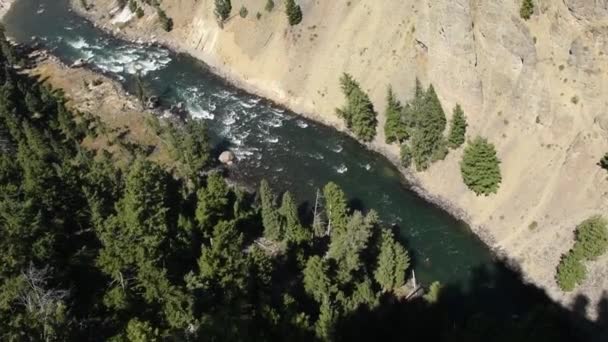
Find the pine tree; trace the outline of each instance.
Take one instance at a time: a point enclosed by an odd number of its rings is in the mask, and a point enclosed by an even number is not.
[[[335,289],[332,284],[329,275],[329,266],[325,261],[318,256],[312,256],[307,262],[304,272],[304,278],[303,280],[304,288],[309,295],[319,303],[329,300]]]
[[[282,199],[282,204],[279,210],[284,222],[285,241],[293,243],[300,243],[312,240],[312,235],[310,231],[306,230],[302,225],[299,218],[296,204],[290,192],[285,192]]]
[[[301,8],[300,6],[296,4],[295,0],[285,0],[286,14],[288,18],[289,24],[292,26],[298,25],[302,20],[302,13]]]
[[[232,8],[231,4],[231,0],[215,0],[215,13],[216,15],[220,20],[225,21],[230,15]]]
[[[455,149],[461,146],[465,142],[465,138],[467,125],[466,119],[463,111],[459,104],[454,109],[448,141],[451,148]]]
[[[374,272],[374,276],[377,281],[385,291],[391,291],[402,286],[405,281],[405,271],[409,268],[410,258],[406,251],[400,243],[395,240],[392,234],[389,230],[383,230],[380,243],[380,253],[378,257],[376,268]]]
[[[563,256],[557,268],[556,279],[557,283],[562,290],[567,292],[571,291],[575,288],[577,284],[581,284],[586,277],[586,268],[581,262],[580,258],[572,251]]]
[[[377,124],[376,113],[372,103],[367,94],[361,90],[360,86],[350,75],[345,73],[340,79],[341,87],[346,98],[347,102],[346,106],[336,110],[338,116],[344,119],[348,128],[355,134],[355,136],[365,142],[371,142],[376,134],[376,128]]]
[[[391,86],[390,88],[389,86],[387,98],[387,107],[385,115],[386,120],[385,127],[385,133],[386,143],[390,144],[394,142],[403,143],[409,136],[406,124],[402,119],[403,108],[400,102],[396,98]]]
[[[357,211],[351,217],[344,232],[332,234],[328,252],[328,256],[335,260],[338,264],[338,271],[337,278],[340,283],[344,284],[350,281],[352,276],[352,272],[360,269],[363,263],[361,256],[362,252],[367,248],[375,226],[378,222],[378,218],[376,213],[372,210],[366,217]]]
[[[599,216],[595,216],[582,222],[577,228],[576,233],[576,241],[574,249],[574,253],[582,260],[595,260],[606,252],[608,247],[608,233],[606,220]]]
[[[418,170],[426,170],[433,161],[443,159],[447,153],[445,142],[443,135],[447,122],[444,112],[433,86],[431,85],[426,93],[422,95],[417,82],[416,97],[412,105],[412,109],[415,113],[415,130],[412,136],[411,146],[413,159]]]
[[[229,190],[221,174],[216,172],[209,175],[207,179],[207,186],[198,190],[197,195],[198,202],[196,212],[196,219],[203,230],[209,230],[217,224],[217,222],[220,218],[224,217],[227,211],[229,202]],[[208,235],[210,235],[211,231],[207,231]]]
[[[436,281],[430,285],[430,286],[427,293],[424,295],[424,299],[430,304],[434,304],[438,302],[440,294],[441,294],[442,286],[440,282]]]
[[[346,231],[346,227],[348,222],[348,210],[346,196],[336,183],[330,182],[323,188],[323,193],[325,200],[325,208],[328,219],[328,225],[330,226],[331,230],[330,234],[336,232],[340,233]]]
[[[279,214],[275,206],[276,200],[268,183],[266,180],[262,180],[260,187],[260,196],[262,204],[261,212],[264,229],[264,236],[268,239],[276,241],[282,241],[284,234],[284,232],[280,223],[280,219]]]
[[[489,195],[498,191],[502,179],[499,166],[500,162],[497,156],[495,148],[487,140],[477,136],[473,141],[468,144],[464,151],[463,158],[460,164],[464,183],[473,191],[478,195]]]

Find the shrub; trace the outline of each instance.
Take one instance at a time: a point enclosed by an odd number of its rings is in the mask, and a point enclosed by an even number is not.
[[[469,143],[464,152],[463,158],[460,164],[462,176],[465,184],[478,195],[488,195],[497,192],[502,179],[499,166],[500,162],[496,153],[495,147],[484,138],[478,137],[475,140]]]
[[[267,0],[265,7],[265,10],[269,12],[271,12],[274,8],[275,5],[273,0]]]
[[[231,2],[230,0],[215,0],[215,13],[218,18],[223,21],[227,19],[230,15],[232,9]]]
[[[246,18],[248,15],[248,11],[246,7],[244,6],[243,5],[240,9],[239,14],[241,18]]]
[[[134,13],[135,13],[138,7],[137,3],[133,0],[130,0],[129,3],[129,10]]]
[[[534,8],[535,6],[533,0],[523,0],[520,10],[520,17],[526,20],[530,19],[531,17],[534,13]]]
[[[301,7],[295,3],[295,0],[286,0],[286,12],[289,22],[290,26],[294,26],[298,24],[302,21],[302,14]]]
[[[603,156],[604,157],[600,160],[599,164],[602,168],[608,171],[608,153]]]
[[[606,252],[608,245],[608,233],[605,220],[599,216],[595,216],[583,222],[577,227],[576,234],[576,241],[574,249],[574,253],[582,260],[594,260]]]
[[[563,256],[557,268],[556,279],[558,286],[564,291],[571,291],[575,288],[577,284],[581,284],[586,277],[586,270],[585,266],[581,263],[580,259],[572,251]]]
[[[144,15],[145,14],[143,9],[140,7],[138,7],[135,12],[138,18],[142,18]]]
[[[257,20],[260,20],[262,16],[263,15],[259,12],[257,12],[256,15]]]

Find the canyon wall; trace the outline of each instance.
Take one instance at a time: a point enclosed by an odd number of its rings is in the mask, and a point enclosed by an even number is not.
[[[99,24],[133,38],[160,41],[201,59],[218,73],[244,88],[283,104],[300,113],[338,128],[345,129],[333,110],[344,102],[337,79],[344,71],[352,74],[369,93],[379,113],[384,111],[387,88],[390,84],[403,102],[412,97],[416,77],[426,85],[433,83],[449,117],[457,102],[464,108],[469,124],[468,136],[482,135],[495,144],[502,163],[503,182],[497,195],[477,198],[462,182],[458,165],[463,150],[457,150],[425,172],[409,174],[410,179],[432,196],[463,215],[475,231],[495,249],[500,250],[519,264],[528,280],[546,289],[551,297],[569,305],[578,293],[589,297],[591,316],[608,283],[608,255],[588,265],[588,279],[572,293],[562,293],[554,282],[554,272],[561,255],[572,247],[576,224],[593,215],[606,213],[608,206],[608,174],[596,164],[608,149],[608,97],[604,96],[608,80],[608,0],[536,0],[535,15],[527,22],[519,17],[520,0],[299,0],[304,20],[296,27],[289,27],[281,0],[270,13],[264,10],[266,0],[233,0],[233,16],[221,27],[214,17],[214,0],[163,0],[162,6],[174,21],[174,31],[166,33],[160,29],[153,8],[145,7],[146,16],[124,23],[113,21],[109,13],[116,8],[115,0],[96,0],[92,9],[83,13]],[[385,145],[381,127],[377,139],[370,146],[394,160],[398,159],[398,147]],[[250,14],[242,19],[238,14],[243,4]],[[380,127],[385,120],[380,114]]]

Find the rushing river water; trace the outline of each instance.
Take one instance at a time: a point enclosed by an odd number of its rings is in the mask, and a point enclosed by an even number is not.
[[[401,236],[414,256],[416,276],[425,283],[435,280],[465,287],[470,283],[473,268],[485,267],[493,272],[492,254],[465,224],[455,219],[432,204],[426,202],[410,190],[396,169],[383,157],[366,149],[349,137],[278,107],[267,101],[234,88],[210,73],[204,65],[190,56],[179,54],[157,47],[144,46],[117,39],[103,32],[70,11],[66,0],[19,0],[4,20],[9,35],[20,42],[29,43],[34,36],[43,41],[51,52],[67,63],[86,57],[95,68],[121,81],[127,89],[132,89],[135,73],[140,72],[145,83],[168,104],[184,101],[193,116],[208,121],[213,141],[228,144],[237,154],[239,162],[234,171],[239,178],[255,184],[263,178],[267,178],[278,192],[290,188],[300,201],[314,202],[316,189],[331,181],[340,185],[359,207],[376,209],[386,224],[396,223],[400,228]],[[341,71],[335,70],[337,78]]]

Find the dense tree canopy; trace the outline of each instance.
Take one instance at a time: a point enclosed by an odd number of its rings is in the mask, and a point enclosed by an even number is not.
[[[307,213],[301,216],[294,195],[285,191],[279,208],[269,184],[262,181],[259,197],[226,183],[222,173],[212,172],[205,126],[190,122],[155,122],[153,128],[174,151],[168,163],[158,164],[146,148],[120,134],[115,144],[92,148],[84,142],[93,139],[109,140],[113,130],[90,114],[69,111],[60,93],[15,70],[0,50],[0,210],[0,339],[8,341],[307,341],[390,339],[421,335],[420,341],[453,340],[450,336],[466,336],[460,340],[480,341],[499,330],[508,342],[537,331],[564,333],[570,327],[561,328],[551,310],[539,311],[538,315],[552,324],[530,327],[528,318],[512,322],[509,315],[506,331],[499,316],[484,320],[493,324],[478,326],[477,311],[462,316],[460,311],[440,311],[440,306],[429,307],[425,301],[400,301],[392,290],[402,285],[410,262],[404,247],[383,227],[375,211],[351,211],[344,193],[334,182],[324,187],[319,206],[328,218],[318,224],[325,233],[312,236]],[[434,329],[419,329],[426,324]]]

